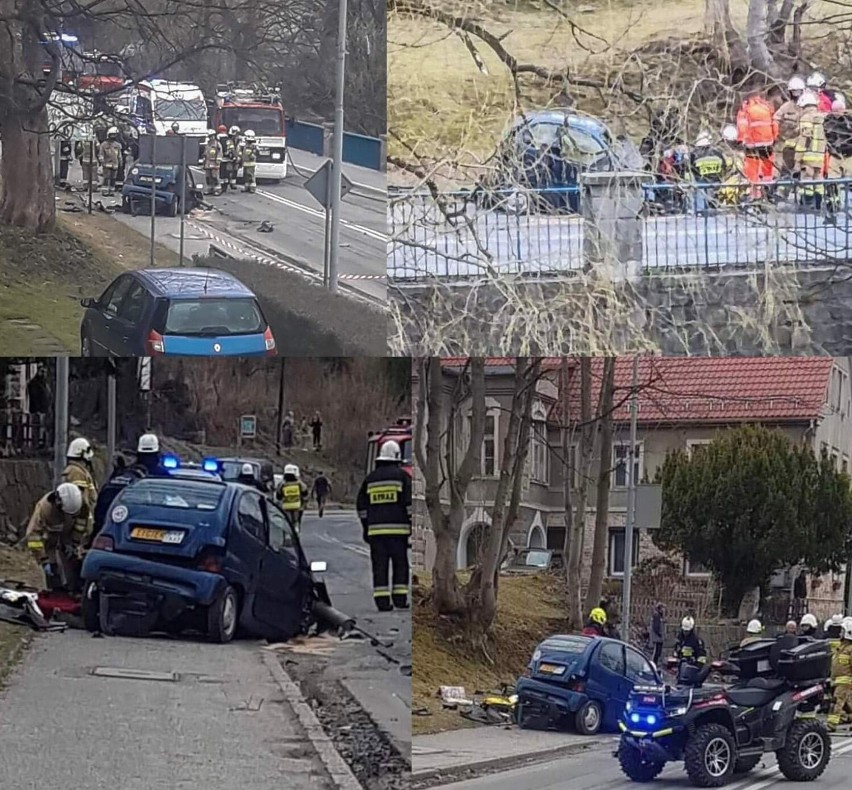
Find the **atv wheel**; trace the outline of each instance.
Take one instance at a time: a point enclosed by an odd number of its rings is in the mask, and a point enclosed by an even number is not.
[[[589,700],[576,712],[574,719],[575,726],[578,733],[584,735],[593,735],[597,733],[601,726],[603,716],[601,706],[597,701]]]
[[[729,782],[733,774],[736,761],[736,748],[734,739],[730,731],[723,725],[711,723],[699,726],[692,737],[688,739],[684,752],[685,768],[693,786],[706,788],[721,787]]]
[[[100,614],[99,610],[100,598],[100,594],[95,583],[91,581],[84,589],[81,606],[82,610],[82,616],[85,629],[90,632],[100,632]]]
[[[812,781],[818,778],[827,767],[831,754],[831,739],[825,725],[817,719],[795,721],[788,731],[785,746],[776,752],[779,769],[786,778],[793,781]]]
[[[618,759],[623,773],[634,782],[643,783],[653,781],[664,768],[664,763],[644,761],[639,750],[627,744],[622,739],[618,751]]]
[[[231,586],[227,586],[221,595],[208,609],[207,618],[208,626],[207,630],[209,638],[213,641],[222,644],[232,640],[236,632],[238,623],[239,605],[237,594]]]
[[[746,774],[752,770],[761,762],[762,756],[760,755],[753,755],[755,756],[742,757],[737,760],[734,769],[734,774]]]

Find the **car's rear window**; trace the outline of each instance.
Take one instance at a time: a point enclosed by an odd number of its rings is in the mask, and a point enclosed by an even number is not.
[[[120,503],[126,505],[137,505],[208,511],[216,510],[223,495],[224,488],[210,483],[196,483],[191,481],[159,480],[144,480],[128,487],[120,494]]]
[[[575,655],[583,653],[588,645],[589,640],[583,638],[567,636],[560,636],[558,637],[552,637],[546,640],[539,645],[539,649],[543,652],[560,652]]]
[[[224,461],[221,465],[221,474],[224,480],[235,480],[240,476],[244,463],[250,463],[254,472],[256,478],[258,475],[258,468],[254,463],[242,461],[238,462],[230,461]]]
[[[256,301],[251,298],[199,298],[201,299],[177,300],[171,301],[168,305],[161,333],[165,335],[198,336],[232,335],[261,333],[266,329],[265,322]]]

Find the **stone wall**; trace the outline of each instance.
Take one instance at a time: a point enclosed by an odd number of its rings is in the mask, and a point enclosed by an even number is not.
[[[51,489],[53,482],[51,464],[45,460],[0,460],[0,542],[14,542],[23,535],[34,505],[41,497]]]

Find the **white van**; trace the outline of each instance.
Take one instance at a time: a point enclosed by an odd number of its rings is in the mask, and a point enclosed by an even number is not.
[[[206,136],[208,125],[208,112],[203,93],[198,86],[187,83],[170,82],[163,80],[152,80],[145,85],[149,91],[152,108],[154,126],[158,135],[163,135],[170,131],[173,123],[177,122],[179,134],[202,137]]]

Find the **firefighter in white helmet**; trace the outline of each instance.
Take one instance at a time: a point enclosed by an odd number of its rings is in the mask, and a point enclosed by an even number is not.
[[[240,157],[243,144],[240,127],[236,125],[232,125],[228,132],[229,141],[226,148],[228,155],[226,159],[228,166],[228,174],[227,187],[235,191],[238,187],[237,181],[240,162]]]
[[[83,494],[75,483],[63,482],[37,502],[27,525],[25,539],[27,547],[43,569],[48,589],[62,590],[73,593],[80,591],[80,575],[81,561],[73,537],[75,520],[83,508]]]
[[[740,647],[743,647],[751,643],[762,639],[763,627],[762,623],[757,619],[752,619],[748,624],[746,630],[746,635],[740,643]]]
[[[779,132],[776,141],[776,160],[779,164],[779,180],[784,181],[789,181],[793,179],[796,143],[799,133],[799,122],[803,109],[797,104],[805,89],[805,81],[799,76],[793,76],[787,84],[788,98],[775,113],[774,118],[778,125]],[[787,185],[784,192],[789,192],[791,185]]]
[[[73,542],[80,552],[89,547],[93,539],[94,513],[98,492],[93,473],[92,463],[94,456],[94,448],[86,438],[79,437],[72,440],[69,444],[66,455],[66,465],[61,477],[63,482],[73,483],[79,487],[83,496],[83,505],[75,520],[73,530]]]
[[[401,451],[397,441],[388,440],[381,446],[374,470],[367,475],[358,493],[356,506],[363,530],[363,537],[370,547],[373,579],[373,594],[376,607],[380,611],[408,608],[409,576],[408,543],[411,530],[412,487],[410,476],[401,467]],[[389,575],[389,564],[393,570]]]
[[[121,163],[122,147],[120,140],[120,133],[118,127],[112,126],[107,129],[107,139],[100,144],[98,152],[98,158],[102,168],[102,195],[111,197],[114,193],[118,171]]]
[[[807,613],[802,616],[799,625],[799,635],[817,638],[818,623],[816,617],[811,613]]]
[[[280,505],[294,530],[298,533],[301,528],[302,519],[309,492],[306,485],[301,479],[299,467],[294,464],[287,464],[284,468],[283,479],[277,493]]]

